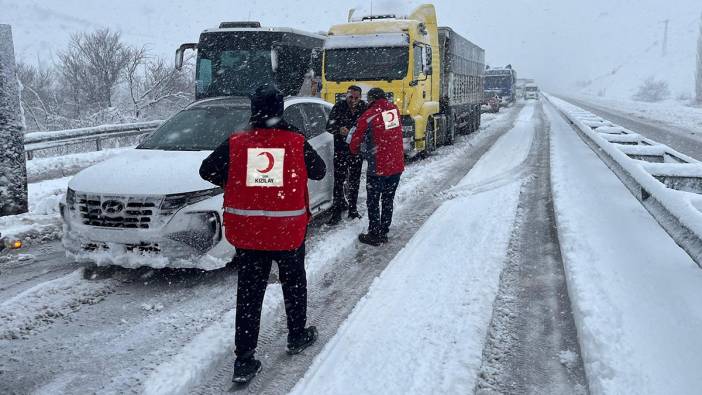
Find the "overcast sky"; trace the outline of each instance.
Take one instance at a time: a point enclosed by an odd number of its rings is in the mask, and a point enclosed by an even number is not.
[[[488,62],[493,65],[513,64],[521,76],[537,78],[546,88],[563,89],[579,79],[593,79],[624,63],[633,62],[645,51],[661,51],[664,19],[670,19],[669,52],[676,62],[688,63],[691,75],[695,43],[702,5],[701,0],[491,0],[439,0],[434,2],[437,9],[440,25],[447,25],[485,49]],[[126,40],[133,44],[146,44],[156,52],[169,57],[180,43],[195,40],[203,28],[216,26],[222,20],[260,20],[264,25],[292,27],[312,31],[326,31],[330,25],[345,22],[350,6],[370,8],[371,1],[337,1],[305,0],[278,1],[246,0],[154,0],[150,1],[128,0],[0,0],[0,22],[13,25],[18,58],[31,62],[50,62],[56,51],[63,48],[71,33],[106,26],[122,31]],[[374,0],[374,10],[398,9],[407,12],[423,1],[403,0]]]

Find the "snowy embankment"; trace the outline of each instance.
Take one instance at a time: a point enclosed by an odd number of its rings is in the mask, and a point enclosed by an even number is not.
[[[193,338],[191,342],[185,345],[180,353],[156,367],[153,373],[144,381],[144,394],[185,394],[202,382],[233,352],[234,344],[235,310],[231,309],[221,319]],[[473,135],[459,139],[454,146],[441,148],[439,153],[426,160],[409,165],[404,172],[395,199],[395,215],[399,217],[405,210],[412,210],[411,203],[418,194],[433,190],[432,187],[443,178],[456,161],[463,161],[470,151],[472,145],[490,136],[496,129],[504,127],[509,120],[509,111],[499,114],[484,114],[481,130]],[[319,285],[327,272],[335,270],[331,265],[337,260],[355,254],[358,247],[357,235],[366,229],[367,220],[346,223],[308,241],[306,263],[308,283],[310,287]],[[264,303],[261,323],[264,326],[283,314],[282,293],[279,285],[268,286]],[[390,232],[401,231],[394,225]],[[366,189],[362,187],[361,196]]]
[[[591,392],[598,394],[684,394],[698,392],[702,382],[698,367],[702,365],[702,303],[702,271],[670,237],[610,170],[551,106],[545,106],[551,123],[551,139],[552,187],[561,248],[565,263],[569,290]]]
[[[631,115],[644,120],[671,125],[693,131],[699,131],[702,126],[702,107],[694,107],[680,101],[672,99],[655,103],[651,103],[622,99],[615,99],[586,95],[575,97],[591,104],[596,107],[600,107],[606,110],[614,110],[626,114]]]
[[[63,202],[68,183],[71,177],[66,177],[57,179],[28,184],[28,191],[29,209],[27,213],[10,216],[0,217],[0,229],[4,235],[11,235],[20,236],[24,239],[28,238],[33,239],[55,239],[59,237],[61,233],[61,220],[59,210],[59,202]]]
[[[117,148],[99,151],[66,155],[57,157],[41,158],[37,158],[27,162],[27,175],[29,183],[65,177],[75,174],[81,170],[100,162],[104,161],[133,149],[133,147]]]
[[[461,182],[446,195],[447,199],[414,236],[404,249],[393,259],[333,338],[327,344],[292,393],[315,393],[354,394],[467,393],[472,391],[481,362],[482,352],[503,265],[505,261],[522,185],[521,168],[528,155],[534,133],[533,115],[535,108],[531,105],[523,109],[513,129],[500,139]]]

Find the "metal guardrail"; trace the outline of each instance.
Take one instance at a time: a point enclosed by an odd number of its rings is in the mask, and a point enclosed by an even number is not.
[[[111,125],[104,125],[95,127],[49,132],[41,132],[29,133],[25,135],[25,152],[28,160],[34,159],[36,152],[74,145],[90,145],[94,144],[94,148],[87,151],[99,151],[103,149],[103,143],[109,140],[113,140],[146,134],[151,132],[161,125],[164,121],[149,121],[151,122]]]
[[[667,146],[642,136],[628,129],[621,127],[565,101],[548,95],[544,95],[565,117],[574,127],[581,138],[615,174],[681,248],[698,264],[702,268],[702,163]]]

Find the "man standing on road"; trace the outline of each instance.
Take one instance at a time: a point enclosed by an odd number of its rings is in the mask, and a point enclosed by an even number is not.
[[[342,220],[342,213],[348,206],[348,217],[352,219],[361,218],[357,208],[357,201],[362,165],[362,157],[351,153],[346,138],[350,129],[354,127],[360,115],[366,110],[367,106],[365,102],[361,100],[362,91],[360,87],[353,85],[348,88],[346,99],[335,104],[331,111],[326,129],[334,135],[334,182],[332,215],[327,225],[337,225]],[[344,195],[344,185],[347,181],[348,191],[348,204]]]
[[[310,216],[307,179],[322,180],[326,171],[324,161],[298,131],[282,119],[284,108],[283,94],[273,86],[265,85],[256,90],[251,100],[251,130],[235,133],[202,162],[200,176],[224,189],[224,226],[227,239],[237,250],[239,260],[236,317],[234,383],[248,383],[261,369],[261,362],[254,358],[259,333],[262,305],[273,260],[278,264],[287,317],[288,333],[287,353],[292,355],[300,352],[315,342],[317,335],[315,326],[306,327],[307,291],[305,264],[305,237]]]
[[[387,101],[385,92],[379,88],[373,88],[368,93],[369,107],[360,117],[355,128],[349,136],[349,146],[351,153],[356,154],[363,148],[364,155],[368,162],[367,179],[367,205],[369,221],[368,233],[359,235],[359,239],[362,243],[377,246],[388,241],[387,235],[392,221],[394,196],[404,169],[404,152],[402,131],[399,110],[395,105]]]

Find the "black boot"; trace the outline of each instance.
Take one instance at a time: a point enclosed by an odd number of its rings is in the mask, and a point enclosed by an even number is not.
[[[289,336],[288,335],[287,354],[292,355],[298,354],[311,345],[316,341],[318,336],[316,328],[314,326],[310,326],[305,328],[302,336],[294,339]]]
[[[358,211],[354,208],[349,208],[348,213],[348,218],[351,219],[362,219],[362,217]]]
[[[327,221],[326,225],[332,226],[336,225],[340,223],[342,219],[341,214],[341,210],[337,209],[335,209],[332,214],[331,218]]]
[[[252,357],[247,359],[241,359],[237,358],[235,362],[234,369],[234,373],[232,381],[239,384],[245,384],[252,380],[262,369],[262,365],[260,361]]]
[[[381,238],[381,236],[376,235],[372,233],[365,233],[359,235],[358,238],[361,243],[367,244],[373,246],[380,246],[383,242]]]

